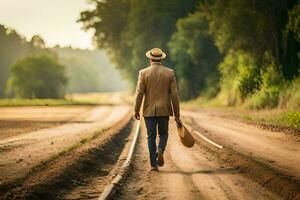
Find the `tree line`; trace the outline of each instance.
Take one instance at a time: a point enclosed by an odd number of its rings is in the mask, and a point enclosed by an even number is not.
[[[63,96],[63,87],[67,82],[64,72],[64,66],[60,65],[55,54],[45,47],[45,44],[42,38],[38,36],[33,36],[30,41],[27,41],[14,30],[0,25],[0,97],[9,97],[32,98],[59,98]]]
[[[95,9],[82,12],[80,20],[86,30],[91,29],[95,31],[94,39],[99,48],[106,49],[117,66],[135,85],[138,70],[149,65],[143,54],[153,47],[159,47],[165,50],[168,56],[164,64],[176,70],[181,99],[191,99],[200,96],[205,99],[216,99],[223,105],[244,105],[254,108],[276,107],[280,104],[288,104],[287,99],[293,99],[294,104],[300,101],[300,96],[292,93],[299,87],[299,73],[300,5],[297,0],[188,0],[167,0],[163,1],[153,0],[114,0],[104,1],[90,0],[95,5]]]
[[[63,98],[65,93],[78,93],[104,91],[117,91],[126,89],[126,85],[107,58],[104,52],[98,51],[82,50],[69,47],[62,48],[58,46],[53,48],[47,48],[43,39],[39,36],[34,36],[28,41],[20,35],[14,30],[0,25],[0,98],[4,97],[9,98],[15,97],[22,98]],[[110,84],[113,82],[117,84]]]

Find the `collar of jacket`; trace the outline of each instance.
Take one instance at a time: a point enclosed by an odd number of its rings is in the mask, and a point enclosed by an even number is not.
[[[153,62],[152,61],[151,66],[156,65],[162,65],[162,63],[160,62]]]

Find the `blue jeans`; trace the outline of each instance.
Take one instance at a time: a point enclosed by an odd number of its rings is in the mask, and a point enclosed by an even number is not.
[[[145,117],[145,123],[147,130],[148,137],[147,137],[149,153],[150,157],[151,166],[153,167],[157,167],[157,159],[156,155],[157,149],[156,139],[157,131],[158,129],[159,139],[159,143],[158,147],[162,152],[163,153],[165,149],[167,143],[168,137],[168,131],[169,117],[167,116],[164,116],[160,117]]]

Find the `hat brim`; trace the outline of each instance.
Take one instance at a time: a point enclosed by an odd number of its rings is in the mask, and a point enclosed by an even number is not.
[[[157,60],[162,60],[166,58],[166,55],[163,51],[162,54],[160,57],[152,56],[150,52],[152,51],[150,50],[146,52],[146,57],[150,58],[148,59]]]

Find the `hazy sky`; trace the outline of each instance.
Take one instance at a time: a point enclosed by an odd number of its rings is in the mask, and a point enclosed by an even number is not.
[[[81,30],[81,25],[76,22],[80,15],[81,11],[91,7],[91,6],[87,4],[87,0],[0,0],[0,24],[16,29],[18,33],[19,33],[27,38],[37,34],[42,36],[48,46],[52,46],[58,44],[62,46],[70,45],[77,48],[92,48],[91,38],[92,34],[91,32],[87,33]]]

